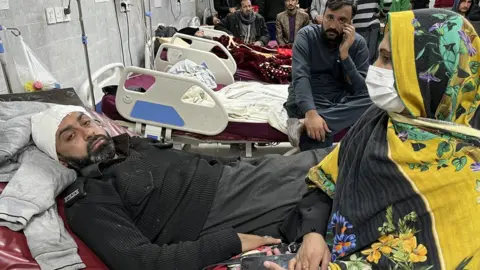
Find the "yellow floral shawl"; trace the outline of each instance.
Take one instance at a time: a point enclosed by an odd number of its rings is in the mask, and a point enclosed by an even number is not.
[[[368,269],[372,267],[382,269],[480,269],[480,132],[470,127],[480,101],[479,77],[480,59],[480,41],[473,27],[462,17],[450,11],[431,9],[425,10],[390,13],[388,22],[397,92],[411,116],[390,115],[375,107],[370,108],[329,156],[308,172],[307,180],[311,188],[320,188],[334,199],[328,234],[332,248],[332,269]]]

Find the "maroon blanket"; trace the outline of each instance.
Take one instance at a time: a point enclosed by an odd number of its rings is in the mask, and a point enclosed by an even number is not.
[[[291,56],[278,53],[276,50],[273,50],[262,47],[251,45],[245,46],[241,40],[233,39],[237,46],[230,46],[229,50],[236,62],[238,69],[248,70],[256,73],[263,82],[275,84],[287,84],[289,83],[288,79],[291,72],[291,65],[292,61]],[[214,39],[219,42],[227,48],[230,40],[228,36],[224,36]],[[211,51],[221,58],[226,58],[225,54],[219,48],[215,48]],[[266,57],[255,52],[257,52],[273,54],[273,57]]]

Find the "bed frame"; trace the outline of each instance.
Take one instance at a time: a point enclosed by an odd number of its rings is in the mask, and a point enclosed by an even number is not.
[[[155,70],[165,72],[176,63],[183,60],[189,60],[199,65],[205,65],[214,75],[217,84],[228,85],[234,82],[233,74],[227,66],[224,60],[220,58],[213,53],[197,49],[182,47],[174,44],[164,43],[160,47],[155,58]],[[161,53],[165,50],[167,50],[167,60],[161,60]]]
[[[228,124],[228,114],[223,106],[212,90],[208,88],[205,84],[192,78],[155,71],[136,67],[126,67],[122,73],[116,96],[116,106],[120,114],[125,118],[134,122],[154,126],[160,126],[167,129],[172,129],[206,135],[216,135],[222,132]],[[149,91],[143,93],[127,90],[125,84],[128,78],[129,74],[139,74],[151,76],[155,78],[155,82]],[[182,99],[183,95],[194,86],[199,87],[209,95],[215,103],[213,107],[184,102]],[[161,138],[160,134],[145,134],[154,137]]]
[[[212,40],[208,39],[184,34],[176,33],[172,38],[170,43],[175,44],[181,43],[177,41],[181,40],[182,41],[187,40],[191,42],[188,47],[194,49],[203,50],[201,51],[210,52],[215,46],[222,50],[227,57],[226,59],[219,58],[224,62],[232,74],[235,74],[237,70],[237,65],[234,58],[225,46],[217,41]]]
[[[246,157],[252,157],[252,144],[257,143],[265,143],[265,141],[243,140],[218,140],[213,137],[205,140],[184,134],[177,134],[172,131],[180,131],[210,136],[217,135],[224,131],[228,123],[228,113],[212,90],[205,85],[195,79],[136,67],[128,67],[123,70],[116,96],[116,106],[120,114],[125,118],[135,123],[133,129],[138,134],[176,144],[182,144],[184,149],[188,149],[192,145],[198,145],[202,143],[245,144],[246,148]],[[145,93],[141,93],[128,90],[124,86],[131,73],[153,76],[156,80],[151,89]],[[193,86],[200,87],[215,103],[213,107],[208,107],[204,105],[189,103],[182,101],[182,96]],[[299,150],[294,148],[284,155],[290,155],[295,153]]]
[[[101,103],[103,95],[103,87],[111,85],[117,85],[120,79],[124,66],[122,63],[112,63],[101,68],[92,74],[92,78],[94,89],[94,95],[95,99],[96,107]],[[98,111],[97,108],[92,108],[92,99],[91,97],[89,81],[87,79],[76,92],[82,102],[85,106]]]
[[[120,115],[133,122],[118,121],[114,122],[138,134],[142,134],[146,137],[151,137],[166,141],[173,142],[186,150],[193,145],[218,143],[223,144],[245,144],[246,150],[246,157],[252,157],[252,145],[256,143],[265,143],[265,141],[245,140],[220,140],[213,138],[201,139],[185,134],[174,133],[173,131],[181,131],[204,135],[213,136],[223,132],[228,124],[228,114],[212,90],[200,82],[194,79],[152,70],[135,67],[126,68],[120,63],[115,63],[104,66],[92,75],[97,106],[101,103],[103,95],[102,87],[109,85],[119,85],[116,98],[116,105]],[[154,77],[156,81],[152,88],[156,87],[161,90],[152,89],[144,93],[130,91],[125,88],[125,83],[132,73],[139,75],[149,75]],[[181,100],[182,96],[194,85],[202,88],[212,99],[215,103],[215,107],[208,107],[196,104],[186,103]],[[89,97],[88,79],[76,92],[84,105],[91,108],[91,101]],[[284,155],[290,155],[295,153],[299,150],[294,148]],[[134,106],[138,103],[136,110],[132,115]],[[153,109],[156,111],[147,113],[145,111]]]
[[[214,29],[214,26],[200,26],[199,29],[201,31],[203,31],[206,36],[220,38],[218,37],[229,35],[229,34],[223,31],[217,30]]]
[[[205,52],[209,52],[215,47],[220,48],[226,56],[226,59],[220,58],[219,57],[220,61],[224,62],[231,74],[235,74],[237,70],[237,65],[233,57],[226,47],[217,41],[199,37],[178,33],[173,36],[168,43],[173,44],[179,47],[195,49],[200,50]],[[146,43],[145,48],[145,68],[154,69],[157,61],[158,53],[152,66],[151,60],[147,62],[147,59],[151,59],[151,55],[153,54],[153,45],[156,38],[153,38]],[[222,31],[213,30],[212,31],[220,32]],[[189,43],[185,42],[186,39]],[[225,34],[224,32],[221,33]]]

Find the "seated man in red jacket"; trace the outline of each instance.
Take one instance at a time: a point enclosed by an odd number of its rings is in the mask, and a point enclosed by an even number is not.
[[[54,159],[78,172],[80,178],[67,190],[65,200],[67,221],[78,236],[112,269],[168,269],[197,270],[214,263],[218,263],[244,251],[252,250],[260,246],[279,243],[281,234],[278,226],[299,201],[307,190],[304,180],[309,168],[318,163],[328,153],[323,150],[308,151],[289,157],[273,155],[254,160],[244,161],[238,158],[218,158],[172,149],[171,145],[166,145],[155,140],[124,135],[111,138],[105,130],[81,107],[57,105],[32,117],[32,137],[38,148]],[[308,226],[299,230],[310,231]]]

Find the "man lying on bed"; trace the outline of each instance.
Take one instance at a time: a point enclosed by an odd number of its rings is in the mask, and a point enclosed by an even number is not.
[[[57,106],[32,117],[32,137],[38,148],[54,159],[78,172],[80,178],[67,190],[65,199],[67,220],[74,232],[112,269],[192,269],[197,270],[213,263],[218,263],[240,253],[265,245],[279,243],[275,237],[280,237],[278,226],[286,214],[295,207],[307,190],[304,180],[308,169],[318,163],[327,154],[324,150],[310,151],[287,157],[271,155],[255,160],[243,161],[238,158],[218,158],[176,150],[155,140],[124,135],[111,138],[105,130],[80,107],[70,106]],[[311,229],[307,226],[305,232]]]
[[[355,33],[355,29],[351,23],[356,11],[356,7],[353,0],[328,0],[321,25],[310,25],[303,28],[297,34],[293,48],[292,67],[292,82],[289,89],[289,95],[285,107],[291,119],[304,119],[305,127],[299,141],[299,146],[302,151],[306,150],[331,146],[335,134],[353,125],[369,107],[371,103],[365,83],[365,78],[369,65],[369,55],[366,42],[363,37]],[[290,121],[288,126],[294,126]]]

